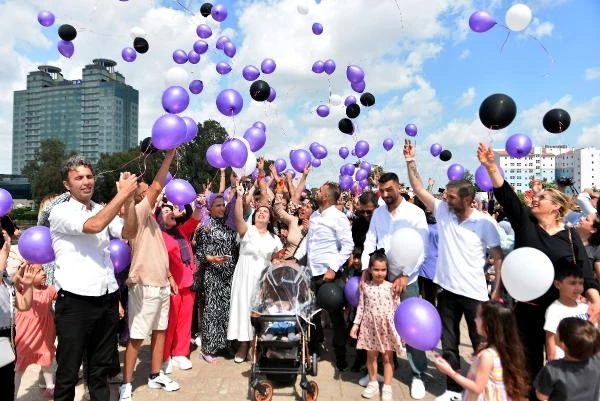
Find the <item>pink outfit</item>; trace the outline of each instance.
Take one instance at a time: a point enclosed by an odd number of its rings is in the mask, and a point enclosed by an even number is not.
[[[56,290],[51,285],[44,289],[33,289],[33,296],[31,308],[27,311],[18,311],[15,318],[16,327],[15,334],[16,356],[17,354],[16,367],[16,372],[23,372],[29,365],[34,364],[45,366],[51,365],[56,352],[55,345],[56,333],[54,321],[54,316],[51,310],[51,302],[56,299]]]
[[[380,352],[391,351],[402,353],[403,347],[399,336],[395,328],[394,321],[394,314],[396,309],[400,302],[400,298],[394,299],[392,293],[392,283],[385,281],[380,284],[374,284],[371,282],[366,282],[363,291],[361,291],[359,303],[354,323],[360,325],[358,337],[357,348],[369,351],[376,351]]]

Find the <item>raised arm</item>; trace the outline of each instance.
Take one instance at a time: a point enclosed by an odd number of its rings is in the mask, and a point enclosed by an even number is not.
[[[308,175],[310,171],[310,163],[307,163],[304,168],[302,175],[297,187],[294,188],[291,197],[290,201],[294,203],[294,204],[298,204],[300,202],[300,198]]]
[[[244,189],[242,184],[239,181],[236,185],[236,196],[234,213],[235,219],[235,223],[236,229],[241,238],[243,237],[247,231],[248,228],[243,216],[243,207]]]
[[[176,149],[171,149],[166,152],[165,157],[160,167],[147,191],[146,196],[151,207],[154,207],[159,196],[162,190],[165,185],[165,181],[171,164],[173,160],[176,153]]]
[[[410,185],[412,187],[413,191],[425,205],[430,210],[434,210],[435,206],[435,198],[423,185],[420,177],[418,173],[415,158],[415,149],[410,140],[406,139],[404,144],[403,153],[407,164],[407,168]]]
[[[218,193],[224,193],[226,187],[225,170],[226,169],[222,168],[220,170],[220,175],[219,188]]]
[[[504,179],[498,170],[496,163],[494,154],[492,149],[481,143],[480,143],[477,150],[477,156],[479,161],[486,169],[490,177],[492,184],[494,188],[499,188],[504,184]]]

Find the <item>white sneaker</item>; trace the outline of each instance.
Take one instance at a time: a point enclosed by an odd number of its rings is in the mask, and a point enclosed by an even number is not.
[[[119,401],[131,401],[132,399],[132,387],[131,383],[126,383],[119,386]]]
[[[369,376],[368,374],[359,379],[358,384],[363,387],[366,387],[370,381]],[[384,379],[383,376],[378,374],[377,376],[377,380],[379,383],[383,383]]]
[[[163,363],[162,368],[165,374],[169,374],[173,373],[173,365],[172,358],[169,358]]]
[[[410,388],[410,394],[412,399],[418,400],[422,399],[425,397],[426,393],[425,387],[423,381],[419,378],[414,377],[412,380]]]
[[[171,379],[166,375],[165,375],[161,369],[158,376],[153,379],[148,378],[148,387],[155,389],[162,389],[168,392],[180,390],[180,385],[176,382]]]
[[[384,385],[382,389],[381,396],[381,401],[393,401],[391,385]]]
[[[181,370],[188,370],[192,368],[192,363],[187,357],[183,356],[173,356],[171,359],[172,364],[176,367],[177,367]]]
[[[461,393],[453,391],[447,390],[441,395],[439,396],[434,400],[439,401],[459,401],[463,398],[462,397]]]
[[[369,382],[365,389],[362,391],[361,395],[363,398],[370,399],[375,397],[379,398],[380,389],[379,388],[379,383],[376,381],[372,381],[374,382]]]

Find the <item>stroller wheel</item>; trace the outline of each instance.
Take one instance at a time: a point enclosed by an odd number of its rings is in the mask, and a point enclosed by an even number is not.
[[[258,384],[259,387],[254,390],[253,397],[254,395],[253,401],[270,401],[273,396],[273,386],[269,381],[265,380],[261,380]]]
[[[318,396],[319,390],[317,383],[314,381],[310,381],[309,380],[307,389],[303,389],[302,394],[302,400],[305,401],[316,401]]]

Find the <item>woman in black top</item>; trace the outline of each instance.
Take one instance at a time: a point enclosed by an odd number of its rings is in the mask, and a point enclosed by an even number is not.
[[[549,257],[555,269],[559,266],[569,266],[582,271],[584,279],[584,293],[590,302],[589,314],[594,319],[600,310],[600,294],[583,244],[577,231],[565,226],[563,220],[565,215],[569,210],[569,200],[558,190],[545,190],[534,197],[531,208],[522,204],[514,191],[498,172],[493,151],[487,146],[480,144],[477,153],[478,159],[486,168],[491,178],[494,188],[494,196],[501,205],[508,218],[515,233],[515,249],[522,247],[530,247],[540,250]],[[528,365],[529,382],[534,379],[544,363],[544,353],[545,334],[543,329],[546,309],[558,296],[558,290],[552,285],[545,294],[530,302],[517,302],[515,312],[520,333],[523,339]],[[498,285],[501,285],[501,272],[497,271]],[[530,400],[536,400],[535,391],[531,391]]]

